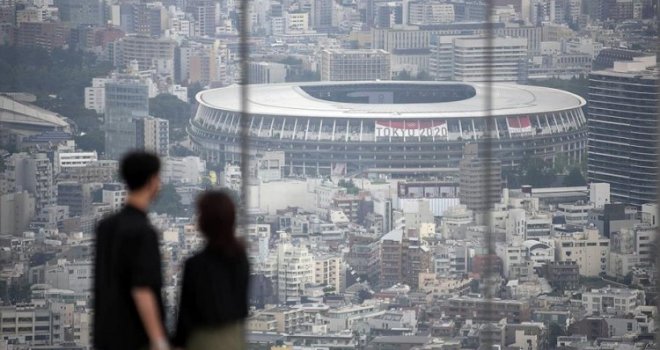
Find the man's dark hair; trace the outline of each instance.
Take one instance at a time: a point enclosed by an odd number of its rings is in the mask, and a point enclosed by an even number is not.
[[[122,158],[119,169],[120,175],[127,187],[129,191],[134,191],[143,188],[153,176],[158,175],[161,166],[159,158],[154,154],[143,151],[133,151],[128,153]]]

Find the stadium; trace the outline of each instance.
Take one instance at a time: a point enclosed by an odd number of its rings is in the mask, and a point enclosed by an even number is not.
[[[516,166],[527,157],[539,157],[550,161],[563,154],[569,162],[579,161],[585,151],[587,130],[585,116],[582,110],[586,103],[582,97],[561,90],[514,84],[494,83],[491,98],[487,93],[487,84],[455,82],[360,81],[356,82],[326,82],[250,85],[248,102],[250,153],[254,156],[270,151],[283,151],[285,156],[284,175],[312,176],[337,174],[384,173],[395,176],[456,171],[465,143],[489,141],[495,157],[501,160],[504,167]],[[240,162],[240,85],[202,91],[196,95],[198,107],[187,129],[194,149],[208,161],[217,164]],[[487,118],[495,119],[488,131]]]

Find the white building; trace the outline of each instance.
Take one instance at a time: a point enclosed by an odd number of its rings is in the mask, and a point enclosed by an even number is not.
[[[242,175],[240,166],[230,164],[226,164],[224,169],[223,174],[221,185],[235,191],[240,191],[242,184]]]
[[[59,152],[55,152],[54,167],[55,173],[59,173],[61,171],[66,168],[83,167],[91,163],[98,161],[98,155],[96,151],[88,152],[61,152],[57,151]]]
[[[590,202],[594,207],[598,209],[603,208],[605,204],[610,204],[610,183],[589,183],[589,194]]]
[[[345,289],[345,271],[346,269],[344,261],[342,257],[338,255],[320,254],[315,254],[313,258],[314,260],[314,284],[324,285],[332,288],[337,293],[342,293]]]
[[[289,34],[292,33],[306,33],[309,29],[309,13],[305,12],[287,12],[285,18],[285,33]]]
[[[7,341],[18,344],[43,345],[50,345],[62,343],[64,340],[64,329],[61,316],[55,317],[56,313],[48,307],[37,307],[33,305],[24,305],[20,306],[0,306],[0,326],[2,337],[2,342]]]
[[[408,3],[409,8],[408,17],[408,23],[412,25],[429,25],[454,22],[455,18],[454,5],[438,2],[417,1]]]
[[[126,200],[127,192],[123,185],[118,183],[111,184],[104,184],[102,191],[102,202],[110,205],[112,211],[116,211],[122,207]]]
[[[286,65],[278,63],[268,62],[249,62],[249,77],[250,83],[257,84],[278,83],[282,83],[286,82],[286,78],[287,72]]]
[[[58,260],[56,265],[47,265],[44,272],[45,278],[45,282],[55,288],[72,290],[75,292],[89,292],[92,287],[92,276],[93,264],[89,261],[68,261],[63,259]]]
[[[383,50],[351,49],[329,49],[321,51],[321,81],[356,81],[391,80],[391,60],[390,53]]]
[[[164,183],[174,183],[194,185],[200,185],[202,182],[202,177],[206,170],[206,162],[197,156],[189,156],[185,157],[167,157],[163,159],[163,170],[161,176]]]
[[[560,216],[564,216],[566,224],[577,225],[587,225],[590,211],[594,208],[594,204],[592,203],[577,202],[570,204],[561,204],[561,203],[557,205],[557,212]]]
[[[646,304],[644,291],[635,289],[624,289],[607,287],[600,289],[593,289],[582,294],[582,304],[588,314],[601,313],[613,313],[624,314],[633,313],[636,307],[642,305]]]
[[[473,212],[464,205],[460,205],[458,206],[452,207],[446,210],[441,220],[441,229],[442,237],[446,239],[449,238],[456,238],[455,236],[460,228],[471,224],[474,220]]]
[[[524,66],[527,61],[527,38],[463,38],[459,37],[454,40],[453,63],[453,80],[462,81],[478,81],[513,82],[524,80]]]
[[[298,300],[302,297],[306,284],[314,283],[315,273],[315,265],[313,256],[306,246],[295,246],[290,243],[287,234],[283,233],[280,235],[281,241],[277,249],[277,254],[272,256],[276,258],[277,264],[277,273],[276,282],[278,297],[279,301],[283,303],[289,300]]]
[[[172,84],[168,86],[167,91],[169,94],[173,95],[182,101],[188,103],[188,88],[177,84]]]
[[[169,121],[164,119],[152,117],[147,117],[145,118],[135,119],[136,139],[136,146],[137,148],[146,150],[154,153],[161,157],[166,157],[169,153]]]
[[[582,276],[596,277],[607,271],[610,240],[601,236],[596,228],[585,228],[583,232],[559,236],[555,237],[556,257],[556,261],[575,261],[579,267],[579,271]]]
[[[84,90],[84,105],[86,109],[96,110],[95,111],[100,114],[104,113],[105,107],[105,84],[113,79],[107,78],[92,78],[92,87],[86,87]]]

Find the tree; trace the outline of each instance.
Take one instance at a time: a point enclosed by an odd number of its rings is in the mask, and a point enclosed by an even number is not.
[[[184,128],[187,124],[190,118],[191,112],[190,104],[180,100],[176,96],[169,94],[160,94],[149,100],[149,113],[156,117],[168,120],[170,124],[170,128]]]
[[[557,338],[565,335],[565,331],[564,330],[558,323],[553,321],[554,322],[550,322],[548,332],[548,343],[551,349],[552,348],[556,348]]]
[[[556,179],[556,175],[553,169],[548,162],[540,158],[535,157],[533,158],[526,158],[521,163],[522,184],[529,185],[536,187],[544,187],[551,186]]]
[[[412,77],[410,72],[406,70],[403,70],[394,75],[395,76],[391,79],[394,80],[398,80],[407,81],[412,80]]]
[[[190,84],[188,87],[188,100],[192,102],[193,101],[195,101],[195,97],[197,93],[203,90],[205,88],[198,82],[197,82]]]
[[[416,75],[415,80],[424,81],[428,81],[433,80],[433,78],[428,72],[424,71],[421,71]]]
[[[586,185],[586,181],[578,167],[573,167],[570,171],[568,175],[564,178],[563,183],[564,186],[584,186]]]
[[[74,139],[77,146],[81,149],[85,151],[95,151],[100,154],[104,152],[105,146],[104,132],[99,129],[95,130],[91,130],[87,132],[77,136]]]
[[[160,214],[166,214],[172,216],[186,216],[186,212],[185,208],[181,202],[181,196],[176,192],[176,188],[170,184],[165,184],[162,188],[158,198],[152,207],[153,211]]]

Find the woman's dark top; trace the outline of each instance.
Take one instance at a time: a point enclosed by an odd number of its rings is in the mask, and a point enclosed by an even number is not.
[[[176,334],[173,340],[173,345],[184,347],[193,331],[223,325],[243,320],[248,316],[248,297],[249,263],[246,254],[242,249],[231,256],[208,247],[186,261],[184,270]]]

